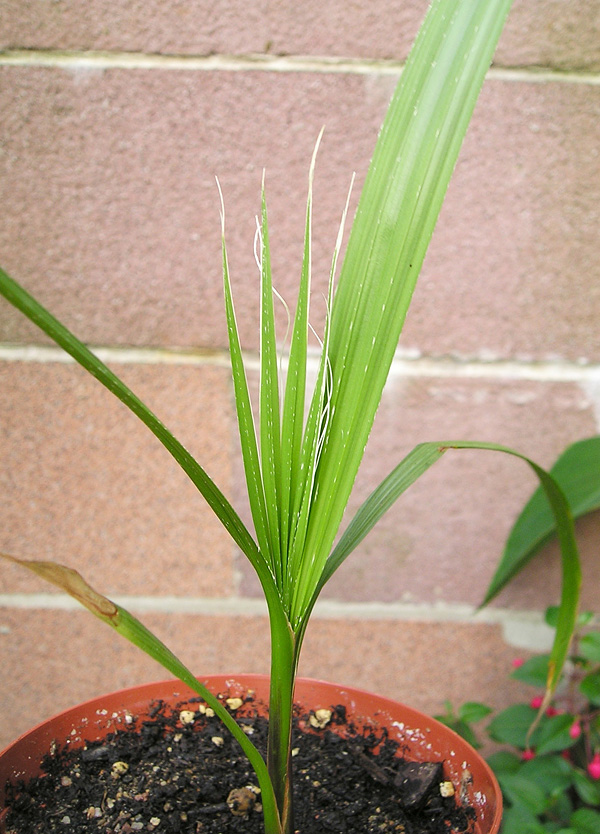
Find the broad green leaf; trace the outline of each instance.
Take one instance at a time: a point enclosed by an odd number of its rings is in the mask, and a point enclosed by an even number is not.
[[[505,774],[513,774],[517,772],[522,765],[522,760],[515,753],[505,750],[500,750],[490,755],[487,759],[488,763],[498,778]]]
[[[548,804],[548,798],[544,789],[538,784],[522,775],[521,771],[515,774],[505,774],[502,778],[501,782],[502,790],[512,805],[526,810],[535,815],[539,815],[543,813]]]
[[[526,749],[528,745],[528,733],[537,713],[532,707],[522,704],[516,704],[507,708],[494,717],[488,727],[488,733],[493,740],[511,745],[520,749]]]
[[[493,718],[488,727],[489,736],[496,741],[509,744],[520,749],[533,748],[540,755],[562,750],[571,746],[576,742],[569,736],[569,730],[573,722],[573,716],[566,714],[562,714],[550,717],[545,715],[539,716],[538,711],[528,705],[522,704],[517,704],[509,707],[501,712]],[[533,732],[531,732],[537,717],[539,721]]]
[[[546,610],[544,616],[545,621],[551,628],[556,628],[558,622],[559,614],[559,606],[549,606]]]
[[[577,834],[598,834],[600,831],[600,812],[591,809],[581,808],[574,812],[570,821],[570,825]]]
[[[451,729],[465,740],[475,749],[480,749],[482,745],[479,741],[476,734],[468,723],[455,717],[437,715],[439,716],[434,716],[438,721]]]
[[[577,622],[580,627],[584,627],[588,626],[593,623],[595,619],[595,615],[593,611],[583,611],[579,614]]]
[[[578,647],[578,654],[587,660],[593,663],[600,663],[600,632],[594,631],[584,636],[579,640]]]
[[[586,775],[578,771],[574,771],[574,785],[577,792],[582,801],[589,805],[596,806],[600,806],[600,782],[591,779]]]
[[[0,557],[24,567],[72,596],[93,614],[147,654],[199,695],[210,705],[241,746],[251,763],[259,780],[267,830],[275,834],[279,829],[278,813],[272,786],[264,760],[249,738],[225,708],[219,698],[212,694],[171,651],[168,647],[128,611],[97,592],[73,569],[53,562],[19,559],[0,552]]]
[[[562,830],[560,826],[565,826],[567,822],[570,818],[573,812],[574,808],[571,791],[555,793],[551,798],[551,802],[546,813],[549,819],[553,820],[552,824],[555,828],[552,834],[557,834],[557,830]]]
[[[545,687],[548,677],[550,655],[544,654],[533,656],[529,659],[511,673],[511,677],[535,687],[541,688]]]
[[[571,786],[576,772],[571,765],[560,756],[553,756],[537,755],[532,759],[522,763],[520,767],[520,773],[531,781],[539,785],[548,795],[555,796],[560,793],[566,792]]]
[[[466,702],[461,705],[458,711],[459,718],[468,723],[474,723],[480,721],[492,713],[492,709],[485,704],[478,702]]]
[[[577,741],[572,739],[569,732],[574,720],[572,715],[568,714],[560,714],[549,717],[545,717],[545,721],[540,721],[539,725],[531,737],[531,744],[535,748],[538,755],[541,755],[564,750],[574,745]]]
[[[552,628],[556,628],[558,622],[560,610],[559,606],[549,606],[544,613],[545,622]],[[595,620],[595,613],[588,611],[582,611],[578,614],[577,621],[577,625],[580,629],[589,626]]]
[[[548,834],[548,829],[539,822],[537,815],[528,808],[522,805],[516,805],[505,809],[502,820],[502,834]]]
[[[579,685],[579,690],[590,702],[596,706],[600,706],[600,672],[596,671],[585,676]]]
[[[533,557],[556,532],[556,522],[541,486],[534,493],[522,511],[509,535],[503,555],[485,596],[484,605],[491,601],[506,585]],[[600,507],[600,435],[572,444],[557,460],[550,471],[566,496],[575,519]]]

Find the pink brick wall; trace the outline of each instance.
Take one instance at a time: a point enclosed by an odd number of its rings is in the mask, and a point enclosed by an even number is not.
[[[324,289],[332,245],[352,170],[361,183],[395,77],[427,5],[424,0],[247,4],[238,0],[180,3],[98,2],[25,3],[5,0],[0,21],[0,263],[87,341],[108,350],[109,361],[202,462],[236,504],[244,505],[222,313],[217,173],[225,194],[230,255],[244,344],[255,349],[257,277],[251,250],[262,169],[266,169],[275,280],[283,296],[293,298],[299,266],[308,162],[318,130],[326,126],[315,182],[315,286]],[[517,0],[471,126],[428,257],[357,487],[355,505],[417,441],[458,437],[507,442],[548,466],[567,443],[598,432],[600,419],[600,285],[597,261],[600,191],[600,66],[599,9],[596,0]],[[103,592],[136,597],[131,606],[198,672],[268,670],[268,637],[254,577],[182,473],[144,428],[92,380],[62,357],[7,304],[0,303],[0,549],[27,558],[53,558],[75,566]],[[444,701],[480,698],[503,706],[519,691],[506,680],[510,658],[540,644],[526,628],[558,594],[558,555],[548,546],[541,574],[532,567],[481,620],[469,615],[480,600],[517,510],[535,485],[525,466],[487,454],[457,453],[438,464],[396,507],[334,579],[309,634],[302,672],[358,684],[436,712]],[[0,747],[36,719],[91,695],[165,674],[84,614],[68,615],[52,590],[0,564]],[[585,575],[584,604],[599,610],[598,517],[580,523]]]

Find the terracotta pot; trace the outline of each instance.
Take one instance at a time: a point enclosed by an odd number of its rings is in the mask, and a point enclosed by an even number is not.
[[[497,834],[500,827],[502,808],[501,792],[496,779],[490,768],[474,749],[455,733],[436,721],[419,712],[392,700],[361,690],[310,679],[298,679],[295,700],[305,711],[342,704],[346,707],[348,718],[356,724],[385,725],[389,730],[390,736],[401,742],[408,758],[416,760],[443,760],[445,777],[456,785],[466,785],[467,795],[477,814],[477,834]],[[94,699],[67,710],[27,732],[0,753],[0,809],[4,809],[4,788],[6,781],[34,776],[39,773],[41,759],[55,741],[61,747],[66,741],[73,746],[82,746],[86,740],[97,740],[124,724],[126,715],[147,715],[151,702],[159,699],[173,705],[181,703],[194,695],[181,683],[171,680],[134,687]],[[214,692],[227,692],[234,696],[254,690],[257,701],[268,702],[268,676],[246,675],[229,676],[218,675],[199,679]],[[4,831],[5,810],[0,810],[0,832]]]

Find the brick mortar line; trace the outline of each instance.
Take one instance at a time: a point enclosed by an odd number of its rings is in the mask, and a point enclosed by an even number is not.
[[[220,349],[210,350],[176,348],[118,347],[90,346],[90,348],[98,358],[107,363],[122,364],[144,364],[211,365],[230,366],[228,352]],[[59,347],[38,345],[13,345],[0,343],[0,361],[18,361],[45,364],[46,363],[71,363],[75,361]]]
[[[330,74],[377,75],[397,75],[402,72],[403,62],[379,59],[361,59],[321,56],[273,56],[258,54],[234,55],[186,55],[92,50],[74,51],[35,49],[0,49],[0,66],[54,67],[68,69],[147,69],[213,71],[259,71],[288,73],[293,72]],[[493,66],[488,73],[490,78],[507,81],[556,82],[598,85],[600,81],[600,73],[578,70],[560,70],[535,66],[525,67],[509,67]]]
[[[600,363],[585,364],[567,361],[543,361],[486,359],[474,357],[453,358],[449,357],[428,357],[404,355],[399,351],[392,365],[390,375],[399,377],[488,378],[539,381],[558,381],[588,383],[600,383]],[[208,350],[152,348],[102,347],[92,347],[93,352],[107,364],[165,365],[230,367],[229,356],[226,350]],[[33,345],[25,346],[0,344],[0,361],[48,364],[74,363],[73,359],[58,347]],[[249,368],[258,368],[258,358],[252,354],[245,357]],[[309,359],[309,364],[316,368],[318,360],[316,355]]]
[[[543,612],[490,608],[477,611],[474,607],[463,604],[356,603],[324,600],[316,604],[313,615],[315,620],[333,620],[381,622],[415,622],[427,624],[451,624],[500,626],[506,643],[514,647],[534,651],[547,650],[551,644],[552,632],[545,623]],[[262,600],[246,598],[219,598],[121,596],[115,595],[114,601],[133,611],[145,614],[170,614],[231,617],[266,617],[266,606]],[[64,611],[81,610],[81,606],[70,597],[62,594],[38,593],[0,594],[0,610],[47,610]],[[0,635],[10,633],[10,627],[0,624]]]

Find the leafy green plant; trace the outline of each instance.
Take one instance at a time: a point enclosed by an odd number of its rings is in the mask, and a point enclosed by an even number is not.
[[[487,758],[497,776],[503,792],[505,807],[502,834],[590,834],[600,831],[600,630],[593,626],[593,615],[584,612],[579,618],[571,651],[552,701],[545,709],[534,731],[530,733],[532,723],[544,698],[543,693],[550,659],[549,655],[537,655],[524,662],[517,658],[512,677],[536,688],[538,693],[527,703],[514,704],[494,715],[485,728],[485,737],[504,746]],[[472,726],[490,716],[492,710],[484,704],[468,703],[455,710],[447,703],[445,714],[437,717],[477,747],[481,747],[482,733]],[[546,613],[546,621],[553,626],[557,624],[557,610],[551,607]]]
[[[259,419],[255,426],[236,323],[224,235],[222,252],[226,311],[235,397],[254,535],[249,531],[220,489],[166,427],[108,367],[7,274],[0,270],[0,293],[120,399],[157,437],[192,480],[257,572],[268,606],[272,646],[269,743],[266,763],[223,706],[189,670],[132,615],[94,590],[75,571],[54,563],[11,559],[64,589],[109,625],[152,656],[209,702],[247,752],[260,782],[266,834],[292,832],[290,734],[294,685],[299,655],[310,614],[323,586],[389,507],[425,471],[450,449],[477,448],[502,452],[523,459],[537,474],[554,516],[561,541],[563,576],[560,616],[547,682],[548,696],[554,691],[567,651],[576,616],[580,576],[570,508],[554,478],[528,458],[504,446],[467,441],[431,442],[418,445],[383,481],[362,505],[335,545],[338,532],[396,348],[413,290],[471,114],[510,6],[510,0],[435,0],[421,29],[387,113],[368,172],[337,283],[333,283],[342,235],[336,244],[330,280],[328,314],[316,384],[309,394],[306,373],[309,326],[312,192],[309,184],[304,255],[284,384],[280,389],[266,201],[263,186],[258,257],[261,279]]]
[[[556,521],[548,505],[543,489],[538,487],[527,502],[517,519],[507,539],[503,554],[486,594],[483,604],[490,602],[508,582],[512,580],[551,539],[556,536]],[[600,436],[592,436],[569,445],[558,457],[550,472],[559,485],[568,501],[575,519],[600,508]]]

